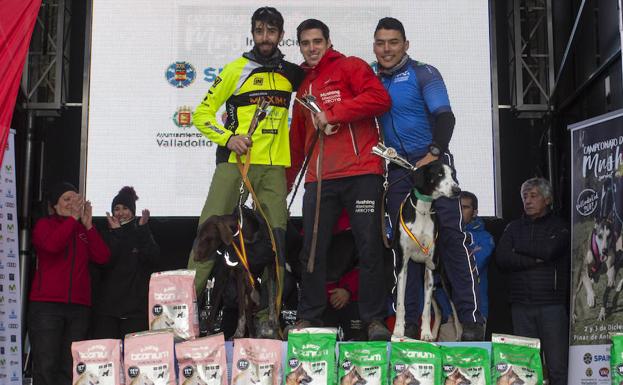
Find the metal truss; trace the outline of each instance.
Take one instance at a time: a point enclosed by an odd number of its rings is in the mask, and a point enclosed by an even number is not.
[[[39,115],[57,115],[60,109],[66,105],[66,98],[68,87],[69,53],[69,45],[71,14],[71,0],[43,0],[36,22],[22,78],[22,89],[27,102],[26,106],[27,110],[36,110]]]
[[[507,16],[509,36],[509,65],[511,88],[511,108],[519,118],[540,118],[548,112],[550,104],[550,96],[555,84],[552,15],[551,0],[509,0],[509,12]]]

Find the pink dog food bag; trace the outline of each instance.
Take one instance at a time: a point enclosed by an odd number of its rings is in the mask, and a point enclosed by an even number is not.
[[[175,344],[176,359],[178,363],[179,373],[179,385],[227,385],[227,369],[226,354],[224,337],[221,332],[220,334],[215,335]]]
[[[73,362],[73,379],[72,383],[75,385],[88,385],[92,384],[105,385],[119,385],[124,384],[123,377],[123,370],[121,356],[121,341],[114,339],[100,339],[81,341],[72,343],[71,347]]]
[[[195,270],[177,270],[173,271],[157,272],[151,275],[149,287],[149,330],[159,330],[170,329],[175,333],[176,337],[183,339],[192,339],[199,335],[199,329],[198,314],[194,282]]]
[[[232,367],[232,385],[246,385],[250,384],[267,385],[278,385],[281,383],[282,361],[282,341],[269,339],[236,339],[234,342],[234,349]]]
[[[158,332],[143,332],[131,334],[126,336],[124,342],[124,364],[126,380],[126,385],[176,385],[176,380],[174,346],[174,336],[172,332],[168,331],[162,331]]]

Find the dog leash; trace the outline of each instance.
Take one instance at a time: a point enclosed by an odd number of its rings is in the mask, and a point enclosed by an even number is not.
[[[250,167],[251,153],[253,148],[249,147],[243,165],[240,155],[236,154],[237,165],[241,175],[240,198],[244,192],[244,187],[249,191],[255,206],[266,223],[271,242],[271,246],[275,257],[275,267],[277,286],[277,299],[276,297],[277,314],[280,314],[283,288],[279,278],[282,274],[275,240],[272,228],[256,194],[248,177],[248,171]],[[248,136],[252,135],[262,119],[264,118],[268,102],[263,98],[261,98],[256,109],[256,112],[250,124]],[[239,228],[241,228],[242,219],[239,222]],[[238,210],[241,217],[242,217],[242,211]],[[240,206],[242,199],[239,199]],[[243,239],[240,240],[244,243]]]
[[[244,267],[250,283],[255,290],[255,280],[250,270],[243,234],[242,225],[240,221],[238,223],[238,231],[239,245],[232,241],[232,245],[239,259]]]
[[[404,220],[403,213],[404,204],[410,197],[406,198],[401,204],[399,212],[399,218],[400,224],[402,228],[407,234],[409,238],[413,240],[424,254],[428,255],[431,251],[430,248],[435,242],[437,240],[438,232],[436,232],[433,242],[427,246],[423,245],[411,231],[407,226]],[[421,194],[414,189],[415,193],[417,198],[426,201],[431,201],[432,203],[432,198]]]

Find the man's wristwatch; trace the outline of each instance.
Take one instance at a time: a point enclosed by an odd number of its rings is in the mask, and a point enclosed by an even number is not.
[[[441,155],[441,150],[436,144],[432,143],[428,146],[428,152],[432,155],[438,157]]]

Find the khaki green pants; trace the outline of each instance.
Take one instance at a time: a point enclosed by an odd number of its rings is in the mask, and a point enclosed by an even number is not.
[[[286,229],[287,221],[287,208],[286,204],[287,190],[284,166],[258,165],[249,166],[248,177],[272,228]],[[216,168],[210,187],[208,195],[203,207],[199,221],[199,226],[211,216],[231,214],[238,203],[240,194],[241,175],[236,164],[230,163],[219,163]],[[214,260],[199,262],[195,261],[192,250],[188,261],[188,269],[196,269],[195,283],[197,295],[201,295],[206,286],[207,280],[214,265]]]

